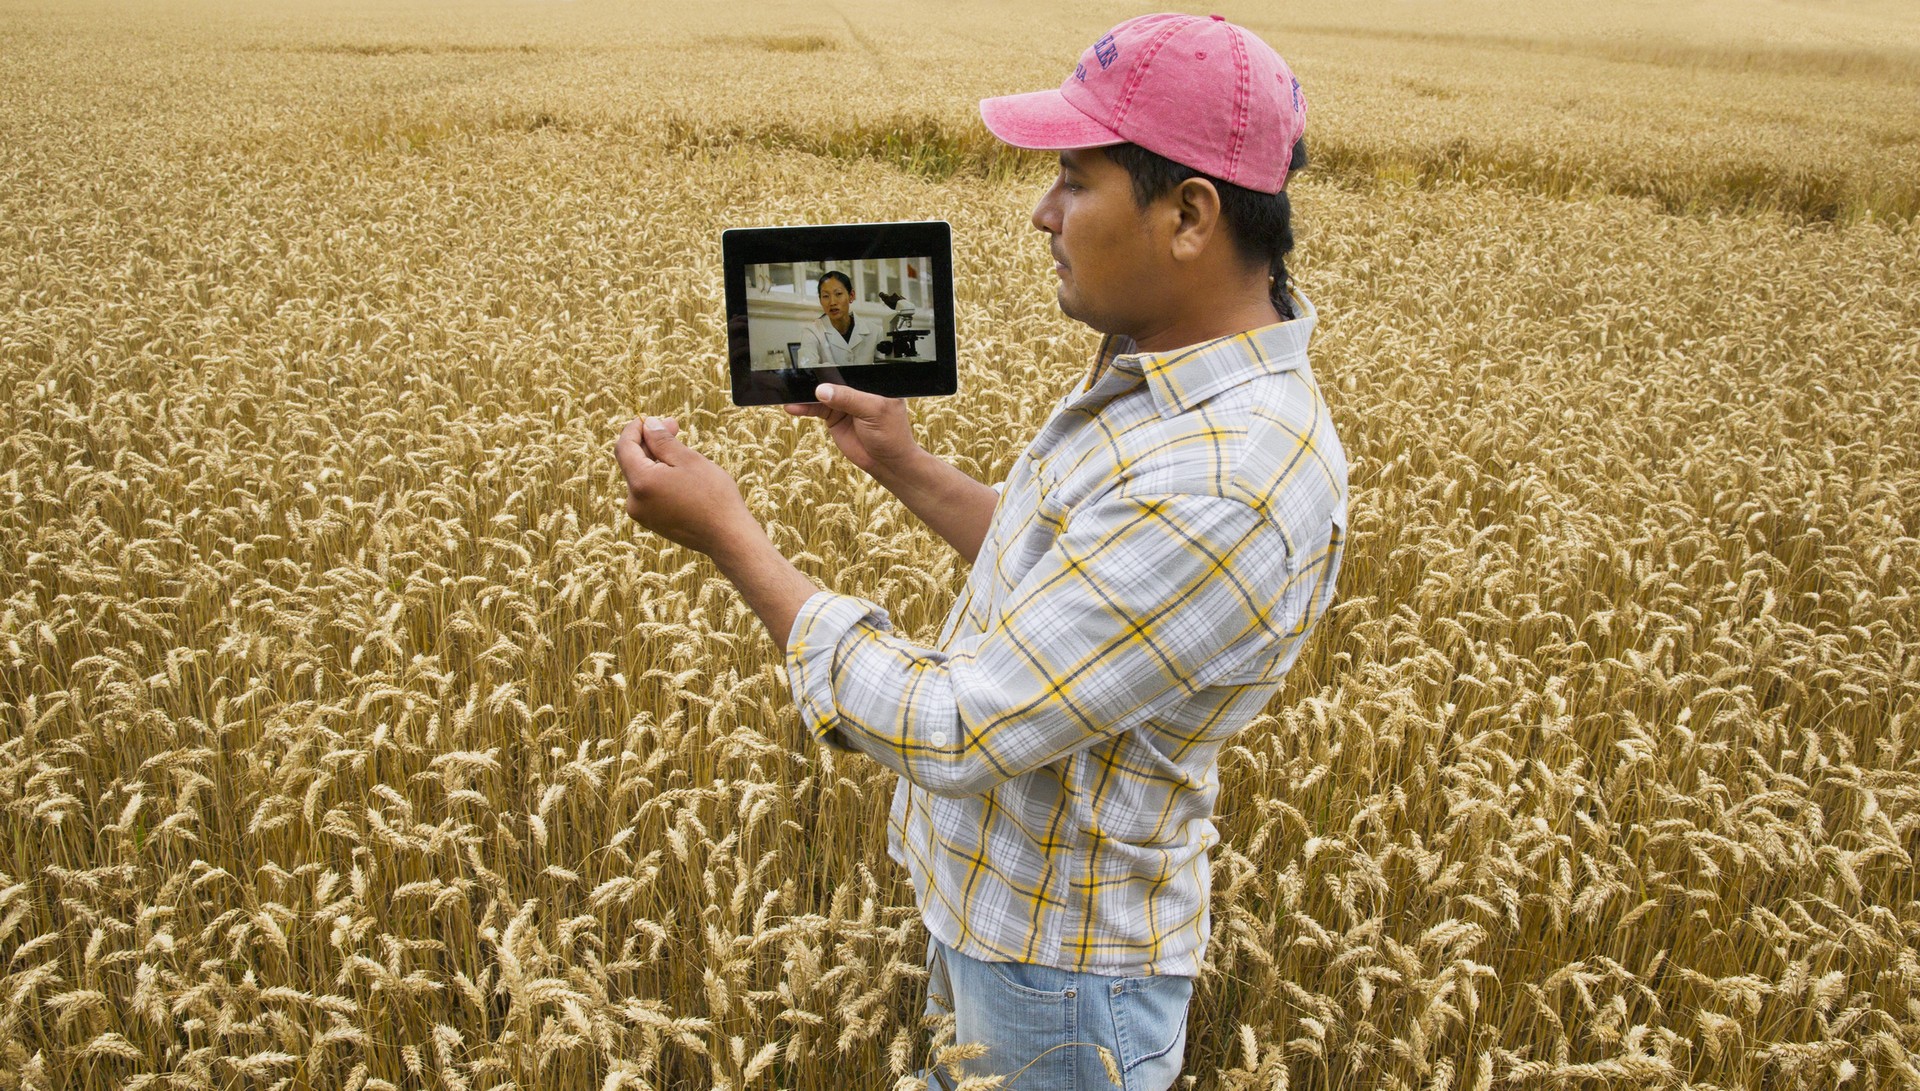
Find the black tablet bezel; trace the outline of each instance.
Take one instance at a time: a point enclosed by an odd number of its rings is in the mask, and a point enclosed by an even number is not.
[[[741,406],[812,402],[820,382],[836,382],[888,397],[902,398],[954,394],[957,390],[957,358],[953,304],[951,229],[945,221],[900,222],[728,229],[721,233],[732,401]],[[933,362],[895,363],[845,368],[753,370],[747,324],[746,270],[750,264],[928,257],[931,263],[929,286],[935,302]]]

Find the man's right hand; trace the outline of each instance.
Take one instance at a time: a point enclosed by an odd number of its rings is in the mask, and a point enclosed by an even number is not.
[[[919,449],[913,437],[905,401],[859,391],[843,385],[821,384],[815,392],[819,403],[789,404],[785,407],[790,415],[821,418],[826,421],[830,434],[841,453],[858,468],[875,477],[906,463]]]
[[[913,438],[905,402],[856,390],[840,384],[821,384],[817,389],[818,404],[786,404],[786,411],[795,416],[823,418],[837,447],[848,459],[900,499],[905,506],[954,547],[969,564],[976,560],[999,498],[997,492],[944,461],[922,450]]]

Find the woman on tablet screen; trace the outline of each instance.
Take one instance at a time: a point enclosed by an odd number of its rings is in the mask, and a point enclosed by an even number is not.
[[[852,310],[854,300],[851,277],[841,271],[826,271],[818,280],[818,295],[823,314],[803,330],[797,366],[804,369],[873,365],[879,332],[872,324],[856,320]]]

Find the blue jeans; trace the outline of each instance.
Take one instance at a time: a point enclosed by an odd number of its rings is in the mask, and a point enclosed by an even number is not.
[[[955,1014],[955,1042],[980,1042],[988,1048],[984,1056],[965,1062],[965,1075],[1009,1075],[1005,1087],[1022,1091],[1091,1091],[1118,1086],[1125,1091],[1165,1091],[1181,1073],[1193,979],[1170,975],[1114,977],[1066,971],[1034,964],[977,961],[930,936],[927,960],[929,974],[927,1014]],[[1108,1049],[1122,1078],[1116,1085],[1096,1046]],[[950,1088],[944,1068],[928,1073],[931,1088]]]

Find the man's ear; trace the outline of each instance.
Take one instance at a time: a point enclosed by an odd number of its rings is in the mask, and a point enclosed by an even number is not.
[[[1172,241],[1172,254],[1176,261],[1193,261],[1202,254],[1220,226],[1220,200],[1218,192],[1211,182],[1202,178],[1190,178],[1181,182],[1170,195],[1176,219]]]

